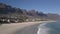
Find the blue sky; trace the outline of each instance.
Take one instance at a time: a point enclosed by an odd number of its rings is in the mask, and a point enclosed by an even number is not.
[[[15,7],[28,10],[32,10],[33,9],[44,12],[45,13],[55,13],[60,14],[60,0],[0,0],[0,3],[4,3],[12,6]]]

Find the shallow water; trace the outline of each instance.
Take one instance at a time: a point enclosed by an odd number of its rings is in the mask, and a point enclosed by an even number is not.
[[[44,23],[40,24],[38,28],[38,32],[36,33],[41,34],[60,34],[60,22],[52,22],[50,23]]]

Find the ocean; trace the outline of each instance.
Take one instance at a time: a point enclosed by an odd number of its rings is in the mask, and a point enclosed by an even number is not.
[[[60,34],[60,22],[51,22],[49,23],[43,23],[39,25],[38,29],[37,34]]]

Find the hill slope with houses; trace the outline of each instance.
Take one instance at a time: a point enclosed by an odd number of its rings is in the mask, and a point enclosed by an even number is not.
[[[15,20],[24,21],[37,21],[50,19],[51,20],[60,20],[60,15],[56,14],[53,14],[49,13],[51,14],[46,14],[40,11],[33,10],[29,10],[27,11],[26,9],[22,9],[14,7],[11,6],[3,3],[0,3],[0,19],[4,19],[4,18],[8,19],[12,20],[11,19]]]

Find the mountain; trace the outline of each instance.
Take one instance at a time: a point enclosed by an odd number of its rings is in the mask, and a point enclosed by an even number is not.
[[[11,13],[15,13],[15,12],[20,14],[21,12],[22,14],[22,10],[19,8],[13,8],[12,6],[1,3],[0,4],[0,14],[6,14]]]
[[[41,16],[46,14],[40,13],[34,10],[30,10],[28,11],[24,9],[16,8],[15,6],[15,8],[9,5],[8,5],[1,3],[0,4],[0,14],[6,14],[15,13],[27,15],[32,16],[38,16],[36,15]]]
[[[13,7],[9,5],[2,3],[0,3],[0,17],[3,16],[16,16],[17,17],[24,16],[30,18],[28,17],[32,18],[30,17],[37,18],[45,18],[53,20],[60,20],[60,15],[56,14],[48,13],[50,14],[45,14],[45,13],[34,10],[28,10],[28,11],[25,9],[24,9]]]
[[[60,21],[60,15],[56,14],[48,13],[47,15],[49,19],[53,20],[57,20]]]

